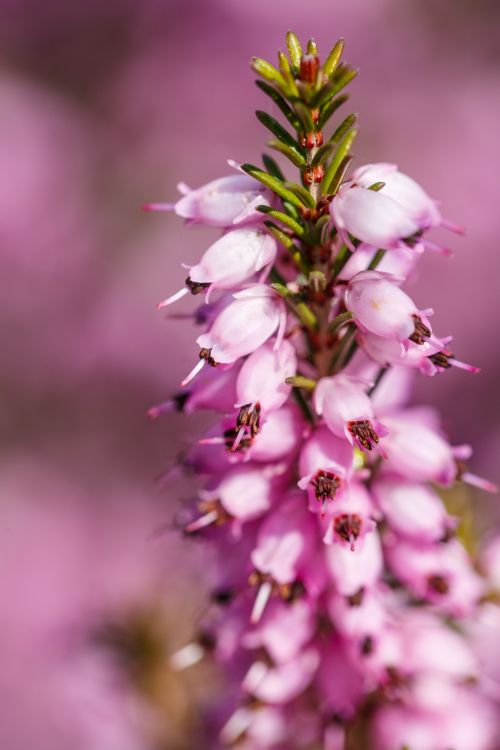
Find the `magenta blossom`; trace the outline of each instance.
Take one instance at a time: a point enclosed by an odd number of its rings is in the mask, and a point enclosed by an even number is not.
[[[361,383],[346,375],[339,375],[332,377],[324,378],[318,383],[314,395],[314,404],[317,413],[324,418],[326,424],[333,433],[340,437],[345,436],[351,444],[356,445],[361,450],[370,451],[379,444],[379,439],[387,434],[387,428],[375,419],[372,405],[370,399]]]

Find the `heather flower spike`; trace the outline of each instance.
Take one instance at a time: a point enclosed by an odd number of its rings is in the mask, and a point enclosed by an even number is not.
[[[290,31],[276,66],[258,57],[251,60],[258,86],[271,104],[255,114],[271,138],[262,165],[229,161],[235,172],[192,191],[181,183],[181,198],[173,204],[150,204],[149,210],[171,210],[189,222],[221,229],[221,234],[189,269],[185,287],[160,304],[160,308],[190,294],[204,294],[206,303],[191,314],[199,326],[192,356],[199,358],[175,396],[150,410],[151,417],[176,409],[186,414],[203,409],[218,413],[210,429],[183,457],[180,468],[200,478],[195,499],[183,523],[184,533],[212,545],[220,569],[206,618],[171,658],[173,669],[183,669],[210,655],[227,671],[228,690],[214,734],[203,746],[236,746],[246,750],[303,750],[323,747],[329,750],[381,750],[496,749],[492,717],[499,701],[500,686],[478,678],[472,618],[480,615],[496,578],[492,552],[482,562],[484,577],[463,544],[459,519],[450,516],[438,490],[461,481],[490,492],[496,489],[469,469],[470,447],[452,447],[431,410],[405,407],[411,368],[427,376],[455,368],[478,373],[478,369],[455,358],[450,348],[451,337],[437,338],[430,325],[431,308],[421,309],[402,287],[426,248],[449,254],[430,234],[435,226],[461,233],[461,227],[443,219],[438,205],[419,184],[393,165],[383,162],[350,168],[357,129],[355,115],[338,116],[356,71],[342,60],[344,43],[342,39],[322,58],[313,39],[305,45]],[[495,619],[487,610],[482,626]]]

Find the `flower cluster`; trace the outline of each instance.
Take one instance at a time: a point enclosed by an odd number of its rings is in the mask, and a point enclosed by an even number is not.
[[[151,410],[152,417],[174,407],[188,414],[203,408],[220,413],[217,423],[181,460],[202,484],[183,524],[185,535],[205,539],[217,552],[220,573],[207,614],[194,640],[171,657],[176,669],[187,667],[209,653],[225,667],[230,687],[216,742],[246,750],[373,747],[379,750],[491,750],[496,740],[495,702],[482,680],[472,635],[464,635],[490,588],[459,539],[457,519],[449,515],[437,489],[462,481],[493,491],[493,486],[468,471],[469,446],[450,446],[433,409],[406,406],[414,370],[430,377],[454,367],[477,373],[478,369],[457,359],[450,348],[451,337],[438,335],[431,324],[432,309],[421,309],[401,287],[426,249],[450,254],[427,236],[432,227],[462,230],[442,217],[435,200],[393,164],[369,164],[349,173],[356,118],[349,114],[328,138],[324,126],[348,97],[342,92],[356,72],[340,61],[344,42],[338,41],[322,66],[313,40],[304,53],[295,34],[287,34],[288,57],[279,52],[279,69],[256,57],[253,62],[259,86],[281,110],[294,134],[264,111],[256,115],[274,136],[268,144],[300,169],[300,182],[290,182],[274,159],[264,156],[264,168],[230,162],[234,173],[192,191],[182,184],[177,204],[151,204],[150,209],[171,209],[189,222],[219,227],[223,234],[189,270],[184,288],[159,304],[162,308],[189,294],[205,298],[194,316],[200,328],[198,360],[174,398]]]

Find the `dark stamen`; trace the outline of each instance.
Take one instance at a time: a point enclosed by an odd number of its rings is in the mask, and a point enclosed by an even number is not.
[[[252,404],[247,404],[241,407],[236,422],[236,429],[238,430],[242,427],[249,427],[250,429],[251,436],[254,437],[260,432],[260,425],[261,407],[258,401],[251,410]]]
[[[355,441],[361,449],[371,451],[374,446],[379,443],[379,438],[370,421],[366,420],[357,420],[348,422],[348,429]]]
[[[218,363],[215,361],[211,355],[211,349],[203,348],[201,348],[199,353],[199,357],[200,359],[204,359],[208,365],[212,367],[216,367]]]
[[[351,549],[354,549],[354,542],[356,541],[360,534],[362,526],[362,520],[360,516],[356,514],[349,514],[345,513],[338,516],[334,522],[334,529],[336,534],[345,541],[351,543]]]
[[[192,295],[196,295],[202,292],[210,286],[210,283],[204,283],[192,281],[189,276],[188,276],[185,282],[186,285],[190,291]]]
[[[232,428],[224,431],[223,435],[225,442],[226,449],[233,452],[243,451],[247,449],[252,445],[253,439],[251,435],[244,436],[240,441],[235,450],[233,450],[234,443],[238,435],[239,430]]]
[[[441,575],[437,574],[432,574],[427,579],[428,586],[435,592],[439,594],[444,595],[449,592],[449,584],[445,577]]]
[[[425,341],[425,339],[430,337],[432,333],[428,326],[426,326],[418,315],[415,314],[412,316],[415,324],[414,331],[409,338],[410,340],[419,345],[423,344]]]
[[[451,367],[450,361],[448,360],[454,356],[449,352],[445,350],[436,353],[428,358],[433,364],[440,368],[447,369]]]

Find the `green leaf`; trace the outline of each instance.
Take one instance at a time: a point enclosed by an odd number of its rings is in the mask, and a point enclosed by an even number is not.
[[[266,169],[270,174],[276,178],[281,181],[286,180],[279,166],[275,160],[269,155],[264,153],[262,156],[262,160],[264,165]]]
[[[302,237],[305,232],[305,228],[291,217],[289,215],[265,205],[257,206],[258,211],[267,215],[279,221],[280,221],[293,231],[297,236]]]
[[[308,107],[302,102],[298,101],[293,103],[293,107],[302,125],[302,129],[308,132],[312,132],[314,129],[314,125],[310,111]]]
[[[276,150],[286,156],[293,164],[299,168],[301,168],[305,166],[307,162],[303,154],[296,149],[285,144],[277,140],[270,140],[267,145],[272,148]]]
[[[255,114],[260,122],[280,141],[301,153],[302,150],[295,138],[276,120],[272,116],[265,112],[257,110]]]
[[[283,201],[283,206],[286,212],[298,221],[301,217],[301,215],[296,206],[295,206],[291,204],[286,201]]]
[[[348,311],[340,314],[329,323],[328,328],[328,333],[333,335],[335,333],[340,330],[343,326],[352,321],[354,316],[352,312]]]
[[[375,183],[374,183],[368,187],[369,190],[377,192],[381,190],[384,186],[385,187],[386,182],[380,181]]]
[[[286,298],[294,297],[294,293],[281,283],[275,282],[270,285],[281,297]]]
[[[285,382],[288,384],[298,388],[304,388],[308,390],[313,390],[316,388],[317,382],[316,380],[299,375],[291,376],[286,378]]]
[[[320,115],[317,126],[321,130],[326,123],[340,106],[348,100],[348,94],[344,94],[324,105],[320,110]]]
[[[316,166],[322,164],[332,153],[336,149],[335,143],[327,142],[317,150],[312,160],[312,166]]]
[[[286,35],[286,42],[293,70],[297,75],[300,71],[300,66],[302,54],[302,50],[300,42],[298,38],[292,31],[288,31]]]
[[[374,255],[369,265],[368,266],[368,270],[374,270],[379,264],[383,258],[385,254],[386,251],[382,249],[378,249]]]
[[[261,58],[257,57],[253,57],[251,61],[251,66],[255,72],[265,79],[279,84],[279,85],[285,86],[285,81],[279,70],[275,68],[272,64]]]
[[[332,180],[329,186],[329,194],[335,195],[339,188],[343,180],[349,166],[353,158],[353,155],[347,155],[342,160],[337,170],[334,175]]]
[[[299,247],[294,242],[292,238],[272,222],[270,221],[265,221],[264,223],[268,230],[290,253],[294,261],[301,272],[307,274],[309,270],[307,264],[304,260]]]
[[[287,181],[284,186],[289,190],[296,196],[300,198],[302,202],[302,204],[310,208],[315,208],[316,204],[316,201],[306,188],[301,185],[297,183]],[[297,206],[297,203],[293,204]]]
[[[343,37],[336,42],[336,43],[330,52],[323,66],[323,71],[326,76],[331,77],[335,71],[339,62],[344,49],[345,43]]]
[[[336,85],[333,81],[329,81],[312,97],[309,103],[310,107],[313,109],[319,108],[336,95],[337,89]]]
[[[357,119],[357,114],[351,114],[347,116],[337,128],[329,140],[330,143],[335,144],[339,142],[342,138],[350,129],[355,123]]]
[[[342,69],[338,67],[336,73],[340,75],[335,75],[334,81],[335,83],[333,95],[337,94],[339,92],[349,84],[358,74],[358,70],[350,67],[346,65]]]
[[[330,192],[330,186],[340,166],[344,159],[348,154],[355,139],[357,134],[357,130],[353,129],[346,133],[338,145],[337,149],[331,161],[326,170],[323,182],[323,194]]]
[[[257,80],[256,85],[265,93],[269,96],[278,107],[295,130],[298,131],[302,130],[302,125],[300,120],[286,102],[279,92],[273,87],[264,81]]]
[[[307,47],[307,54],[317,56],[318,54],[318,49],[315,41],[314,38],[312,38],[308,40]]]
[[[241,164],[241,169],[265,185],[283,199],[296,206],[301,208],[305,205],[303,201],[299,199],[295,193],[287,187],[291,183],[283,183],[280,180],[255,166],[250,164]]]
[[[286,76],[292,72],[291,66],[289,61],[285,54],[279,49],[278,54],[279,68],[283,75]]]

